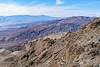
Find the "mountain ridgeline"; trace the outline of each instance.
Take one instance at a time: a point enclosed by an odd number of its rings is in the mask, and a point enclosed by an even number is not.
[[[80,31],[70,32],[67,33],[60,38],[58,39],[42,38],[34,40],[28,41],[25,45],[23,49],[19,51],[11,52],[7,50],[2,50],[1,53],[5,51],[5,55],[3,57],[1,54],[0,58],[2,58],[2,60],[0,60],[0,67],[100,67],[100,18],[96,18],[98,19],[95,19],[86,25],[82,28],[81,29]]]
[[[14,37],[13,35],[9,40],[12,40],[10,41],[15,40],[20,40],[29,39],[27,40],[36,39],[42,37],[47,36],[51,34],[55,34],[65,32],[73,32],[77,31],[83,26],[87,24],[95,18],[91,17],[88,17],[81,16],[77,17],[71,17],[64,19],[49,21],[48,21],[44,23],[36,25],[34,25],[30,27],[29,27],[26,29],[19,32],[16,32]]]
[[[10,25],[6,26],[6,30],[2,31],[0,31],[1,32],[0,35],[1,35],[0,38],[0,48],[9,48],[9,49],[13,48],[15,50],[16,50],[15,48],[20,49],[18,48],[23,46],[23,43],[27,43],[28,41],[44,37],[54,34],[54,35],[57,34],[57,35],[60,34],[68,32],[73,32],[78,31],[85,25],[91,22],[92,20],[93,22],[94,17],[77,16],[74,17],[69,17],[61,19],[54,20],[54,19],[48,21],[41,21],[41,24],[35,23],[36,22],[30,23],[29,23],[26,21],[28,23],[24,24],[26,23],[22,24]],[[31,19],[26,19],[25,18],[26,16],[22,18],[22,17],[21,15],[22,20],[24,18],[25,20],[22,21],[29,20]],[[19,19],[18,19],[19,17],[19,15],[17,19],[17,20],[21,20]],[[39,17],[38,20],[39,22]],[[46,20],[46,18],[44,19]],[[33,20],[34,22],[34,19]]]

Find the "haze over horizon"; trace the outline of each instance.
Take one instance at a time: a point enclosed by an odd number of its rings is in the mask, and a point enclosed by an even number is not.
[[[56,17],[62,17],[77,16],[100,16],[100,9],[97,7],[100,7],[100,0],[48,0],[50,1],[46,0],[40,0],[42,1],[38,0],[0,0],[0,16],[4,16],[19,15],[34,15],[32,16],[37,15],[46,15]]]

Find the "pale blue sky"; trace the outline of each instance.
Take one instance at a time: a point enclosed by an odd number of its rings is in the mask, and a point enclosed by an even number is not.
[[[0,0],[0,14],[1,16],[16,15],[46,15],[58,17],[62,17],[73,16],[100,16],[100,0]]]

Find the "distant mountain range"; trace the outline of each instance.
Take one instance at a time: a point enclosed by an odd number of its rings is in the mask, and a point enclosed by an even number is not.
[[[7,25],[21,24],[26,23],[32,23],[36,24],[40,23],[44,21],[48,21],[58,19],[56,17],[52,17],[43,15],[36,16],[24,15],[16,15],[14,16],[0,16],[0,26]]]
[[[44,23],[48,21],[50,21],[58,19],[59,18],[53,17],[42,15],[35,16],[27,15],[16,15],[14,16],[0,16],[0,37],[3,36],[1,37],[6,36],[7,36],[11,33],[14,32],[19,29],[26,29],[27,27],[31,27],[31,26],[39,24]]]
[[[71,17],[64,19],[49,21],[48,21],[42,24],[36,25],[32,24],[34,25],[30,24],[33,26],[26,27],[28,28],[23,31],[23,29],[21,32],[17,32],[17,35],[13,37],[16,39],[17,36],[17,39],[20,39],[18,40],[23,39],[35,39],[36,38],[45,36],[51,34],[56,33],[54,34],[61,32],[73,32],[77,31],[83,26],[87,24],[95,18],[91,17],[86,17],[82,16],[79,16],[75,17]],[[14,40],[13,38],[12,40]]]
[[[69,17],[61,19],[62,18],[58,19],[54,20],[55,19],[45,21],[41,21],[42,23],[37,24],[39,23],[34,24],[36,23],[27,23],[27,22],[19,24],[11,25],[6,26],[6,29],[1,31],[0,32],[0,47],[4,47],[7,46],[5,47],[11,46],[9,47],[14,46],[18,45],[17,46],[24,44],[23,43],[28,41],[31,40],[47,36],[53,34],[55,34],[67,32],[73,32],[78,31],[82,28],[81,27],[87,24],[93,20],[95,18],[93,17],[77,16],[73,16],[75,17]],[[25,20],[27,20],[26,18]],[[18,18],[17,19],[18,21]]]

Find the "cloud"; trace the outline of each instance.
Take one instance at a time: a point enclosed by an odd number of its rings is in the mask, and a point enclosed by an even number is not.
[[[32,6],[22,6],[15,4],[0,4],[0,15],[4,16],[15,15],[45,15],[54,16],[58,16],[62,15],[63,12],[66,8],[69,9],[71,7],[66,7],[65,9],[65,7],[49,6],[48,6],[45,4],[32,5],[34,6],[30,5]],[[56,10],[55,11],[55,9],[56,9]]]
[[[56,5],[62,5],[64,2],[61,0],[56,0]]]
[[[100,16],[100,12],[99,14],[100,11],[99,11],[95,10],[97,11],[93,10],[84,10],[80,8],[73,6],[49,6],[45,4],[40,4],[28,6],[23,6],[15,4],[0,4],[0,15],[2,16],[17,15],[45,15],[59,17],[75,16]]]

